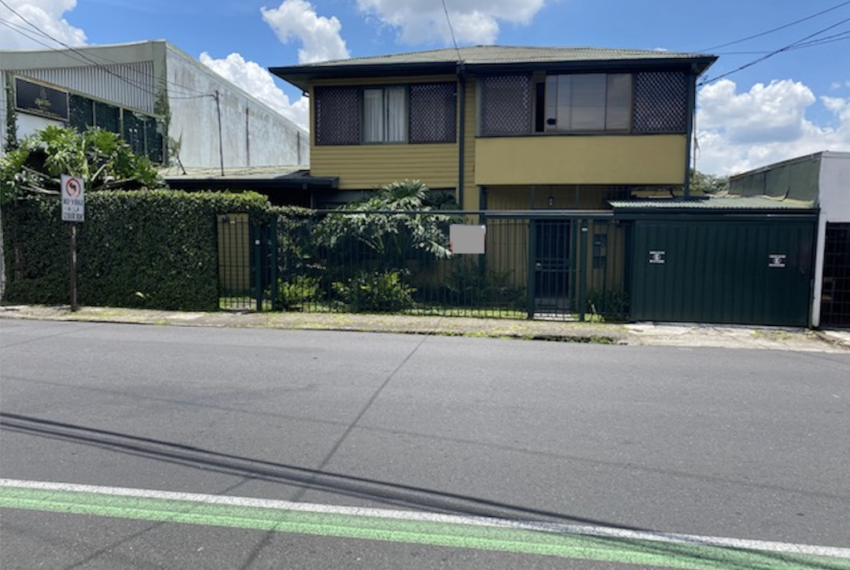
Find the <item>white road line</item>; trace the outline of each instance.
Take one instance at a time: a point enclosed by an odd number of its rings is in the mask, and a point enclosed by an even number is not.
[[[0,487],[95,494],[110,496],[142,498],[242,507],[313,513],[403,520],[407,521],[509,528],[565,534],[717,547],[850,559],[850,548],[806,545],[778,542],[623,529],[611,527],[576,525],[495,518],[452,515],[424,512],[300,503],[278,500],[124,488],[63,483],[0,479]]]

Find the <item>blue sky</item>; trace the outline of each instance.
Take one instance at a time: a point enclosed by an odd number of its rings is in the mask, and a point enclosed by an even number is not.
[[[457,41],[460,45],[480,44],[619,47],[714,53],[721,57],[703,79],[712,79],[797,42],[816,42],[786,51],[699,89],[697,168],[720,174],[738,172],[779,160],[821,150],[850,151],[850,1],[724,0],[445,0]],[[43,32],[70,45],[93,45],[165,38],[300,123],[306,122],[306,102],[297,90],[269,77],[264,68],[332,58],[356,57],[450,46],[451,39],[441,0],[228,0],[217,2],[190,0],[1,0],[0,7],[0,47],[7,49],[39,49],[57,45],[10,11],[10,7]],[[723,45],[762,33],[759,37],[731,45]]]

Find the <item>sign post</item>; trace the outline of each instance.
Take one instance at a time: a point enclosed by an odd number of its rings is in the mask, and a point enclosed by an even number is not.
[[[77,257],[76,234],[76,223],[85,221],[85,199],[84,182],[81,178],[61,175],[62,220],[70,222],[70,298],[71,312],[78,311],[77,294]]]

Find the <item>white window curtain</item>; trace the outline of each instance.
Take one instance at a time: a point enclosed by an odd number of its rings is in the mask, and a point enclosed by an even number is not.
[[[405,87],[394,87],[386,89],[385,93],[386,115],[386,142],[404,142],[406,139],[407,125],[407,110],[405,92]]]
[[[364,89],[364,142],[384,142],[384,96],[383,89]]]

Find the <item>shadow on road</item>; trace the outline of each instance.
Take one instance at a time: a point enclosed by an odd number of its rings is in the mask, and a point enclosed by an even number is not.
[[[189,445],[10,413],[0,413],[0,427],[5,430],[34,436],[50,438],[193,468],[268,482],[294,486],[303,490],[318,490],[404,508],[459,515],[578,525],[588,525],[651,533],[651,530],[619,525],[609,522],[454,493],[279,463],[222,453]],[[824,570],[845,570],[849,567],[845,561],[816,561],[786,553],[758,552],[735,548],[719,548],[694,550],[693,546],[706,546],[695,539],[692,544],[655,542],[630,538],[597,536],[590,538],[601,547],[622,549],[686,560],[706,566],[713,564],[729,570],[769,570],[779,568],[792,568]],[[723,556],[724,552],[748,553],[746,564]]]

